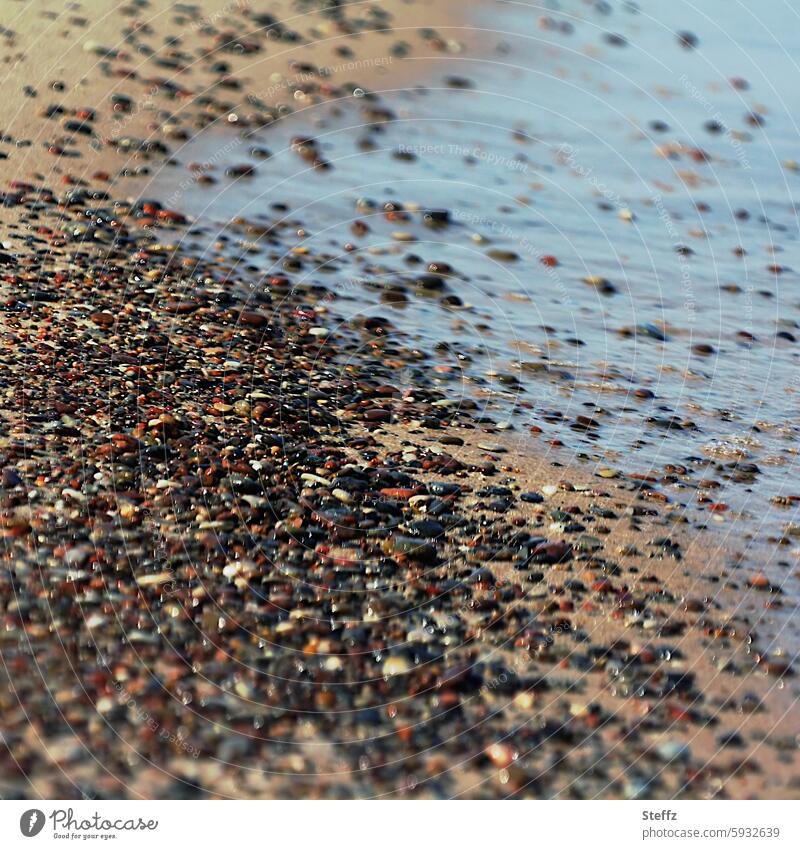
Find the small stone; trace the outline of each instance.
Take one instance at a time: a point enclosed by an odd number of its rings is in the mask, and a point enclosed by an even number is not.
[[[349,492],[340,488],[333,489],[331,494],[338,500],[343,503],[349,505],[355,503],[355,499],[353,495]]]
[[[408,673],[412,667],[410,662],[404,655],[391,655],[383,663],[382,670],[384,677],[391,677]]]
[[[175,577],[172,572],[162,571],[162,572],[144,575],[136,576],[137,583],[141,586],[155,586],[172,581]]]
[[[690,759],[690,746],[686,743],[675,741],[668,741],[659,745],[655,751],[660,760],[668,763],[678,761],[685,762]]]

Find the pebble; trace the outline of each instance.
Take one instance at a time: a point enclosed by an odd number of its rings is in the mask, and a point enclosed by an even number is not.
[[[389,677],[407,674],[412,668],[408,659],[401,655],[392,655],[383,662],[382,671],[385,676]]]

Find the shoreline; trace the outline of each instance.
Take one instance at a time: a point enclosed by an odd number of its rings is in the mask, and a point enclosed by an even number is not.
[[[471,423],[465,405],[451,415],[445,392],[427,383],[406,391],[391,384],[392,372],[415,360],[380,322],[332,329],[325,324],[336,309],[312,283],[295,288],[278,273],[252,299],[236,291],[214,257],[198,259],[167,246],[186,237],[181,214],[153,205],[113,206],[114,193],[137,182],[80,179],[112,159],[84,148],[73,178],[58,188],[89,190],[68,199],[19,185],[0,220],[29,227],[53,252],[14,242],[3,285],[7,327],[3,522],[8,562],[2,585],[4,673],[15,690],[2,703],[8,791],[46,797],[192,794],[225,797],[366,796],[797,798],[797,763],[787,764],[798,717],[782,715],[798,698],[790,657],[765,656],[751,620],[781,599],[763,576],[749,587],[709,536],[669,519],[658,481],[643,481],[616,469],[605,478],[518,454],[505,435]],[[77,96],[105,104],[95,80]],[[135,111],[124,134],[140,133],[146,114]],[[19,165],[42,168],[52,154],[39,152]],[[204,16],[214,26],[231,12],[230,3]],[[110,197],[90,195],[101,184]]]

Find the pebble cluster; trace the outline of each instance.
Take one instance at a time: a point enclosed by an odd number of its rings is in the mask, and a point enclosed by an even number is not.
[[[249,281],[169,247],[180,218],[150,202],[109,205],[104,197],[51,194],[18,184],[19,226],[36,224],[3,276],[3,536],[2,608],[4,796],[25,792],[29,781],[57,796],[176,795],[546,795],[591,796],[693,795],[723,791],[727,780],[751,781],[759,766],[746,752],[757,741],[734,730],[791,671],[788,659],[758,652],[746,616],[729,615],[714,597],[723,569],[708,572],[709,596],[687,597],[671,587],[685,574],[680,532],[653,496],[658,486],[605,468],[589,483],[570,482],[556,473],[526,491],[493,427],[473,422],[468,403],[456,408],[424,377],[412,391],[398,391],[392,375],[422,355],[401,345],[382,321],[336,328],[315,306],[321,294],[290,286],[285,276]],[[698,673],[705,663],[733,687],[722,705],[705,696]],[[705,733],[728,742],[708,761],[692,754],[692,736]],[[771,587],[755,580],[749,591],[770,595]],[[770,747],[794,745],[772,731]]]
[[[0,792],[3,797],[99,798],[306,797],[624,798],[789,795],[797,792],[796,733],[779,722],[793,679],[792,660],[759,640],[758,612],[780,602],[780,590],[764,574],[742,577],[724,554],[707,563],[700,539],[660,493],[679,468],[654,479],[607,467],[581,472],[551,464],[527,471],[503,434],[473,401],[443,392],[428,352],[413,346],[380,315],[343,322],[329,289],[298,274],[310,257],[290,252],[280,274],[185,250],[195,231],[182,213],[152,198],[126,202],[103,171],[91,180],[14,179],[2,192],[4,241],[0,259],[0,392],[0,525],[4,541],[0,586]],[[66,135],[48,139],[48,154],[62,158],[95,136],[93,109],[45,108]],[[139,163],[171,156],[167,142],[118,134],[112,146]],[[220,50],[246,56],[261,50],[265,36],[208,33]],[[279,42],[293,43],[297,35],[245,5],[240,13]],[[326,169],[325,155],[309,136],[297,136],[293,150],[316,169]],[[93,42],[85,48],[120,78],[120,50]],[[192,65],[176,45],[153,59],[167,73]],[[280,246],[288,235],[243,219],[233,225]],[[418,287],[438,293],[446,271],[436,263],[416,277]],[[118,116],[136,113],[135,98],[116,93],[110,103]],[[221,87],[238,89],[223,60],[215,55]],[[446,209],[423,211],[426,227],[446,224]],[[262,127],[270,111],[254,103],[255,115],[235,118]],[[347,27],[339,4],[321,4],[339,28]],[[146,25],[133,25],[125,39],[139,49]],[[185,89],[161,80],[157,88],[181,99]],[[423,38],[446,50],[447,41],[425,31]],[[165,136],[179,141],[181,129],[167,122]],[[231,114],[212,98],[210,111]]]

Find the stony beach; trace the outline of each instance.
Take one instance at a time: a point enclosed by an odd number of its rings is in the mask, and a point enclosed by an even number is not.
[[[271,191],[258,215],[246,209],[219,226],[186,207],[190,190],[230,203],[271,159],[270,133],[289,126],[287,151],[307,170],[312,195],[339,166],[296,114],[324,107],[354,121],[349,143],[363,150],[405,117],[388,92],[417,89],[431,74],[453,93],[471,86],[463,59],[487,48],[455,4],[298,2],[173,3],[12,3],[4,25],[0,295],[3,334],[0,519],[5,543],[0,578],[0,795],[4,798],[463,798],[694,799],[797,798],[800,786],[797,646],[784,638],[796,606],[795,515],[798,497],[783,488],[758,505],[782,530],[753,552],[718,490],[750,487],[761,472],[749,456],[671,449],[645,470],[620,452],[614,461],[571,440],[603,441],[604,412],[553,403],[534,423],[509,415],[486,387],[466,377],[468,358],[459,345],[430,350],[401,327],[403,306],[424,298],[453,323],[469,313],[459,278],[433,237],[448,237],[456,216],[441,200],[340,202],[347,240],[306,246],[307,223],[295,197]],[[628,397],[647,434],[691,428],[642,383]],[[507,392],[547,369],[529,364],[516,376],[501,368],[489,376]],[[208,133],[220,155],[194,162],[183,148]],[[380,309],[353,306],[353,279],[372,287]],[[363,257],[359,244],[377,232],[392,248]],[[608,297],[611,281],[590,274],[582,284]],[[422,153],[393,150],[397,168]],[[694,340],[694,356],[711,357],[714,347]],[[494,246],[494,261],[512,262],[508,247]],[[540,15],[543,31],[569,27]],[[536,256],[543,268],[558,266],[556,255]],[[677,48],[690,51],[695,34],[685,32]],[[403,274],[376,266],[402,262]]]

